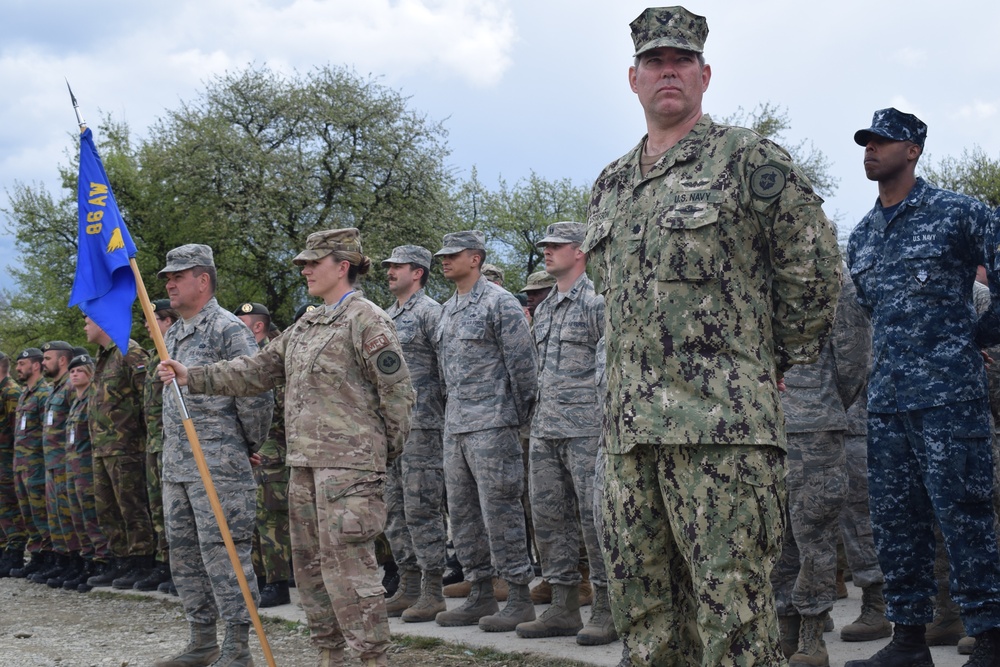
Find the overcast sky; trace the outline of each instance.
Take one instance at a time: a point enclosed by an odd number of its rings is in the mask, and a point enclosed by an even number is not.
[[[603,166],[632,147],[644,133],[643,117],[625,76],[633,54],[628,25],[647,4],[634,0],[177,0],[167,4],[129,0],[6,0],[0,28],[0,207],[15,182],[42,184],[57,192],[57,165],[75,150],[75,120],[63,79],[70,80],[86,118],[96,122],[103,111],[125,120],[138,137],[166,110],[196,96],[210,76],[256,63],[291,72],[327,63],[347,65],[409,95],[412,108],[446,123],[451,165],[463,178],[474,165],[488,187],[501,176],[511,183],[531,173],[590,185]],[[874,204],[875,186],[864,178],[861,149],[852,142],[853,131],[869,125],[873,110],[890,106],[919,115],[929,126],[925,158],[933,161],[978,146],[995,159],[1000,153],[1000,3],[983,0],[950,3],[911,1],[698,0],[685,6],[709,19],[706,58],[714,70],[704,109],[719,118],[767,102],[786,108],[792,123],[788,144],[807,139],[828,156],[841,185],[825,209],[849,228]],[[10,233],[0,231],[0,267],[17,263]],[[4,268],[0,287],[13,287]]]

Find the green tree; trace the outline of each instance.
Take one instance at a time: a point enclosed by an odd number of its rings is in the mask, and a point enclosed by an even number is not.
[[[941,187],[971,196],[994,208],[1000,206],[1000,158],[991,158],[979,147],[977,146],[970,150],[964,150],[960,158],[949,156],[935,162],[928,160],[926,165],[921,165],[921,170],[926,179]]]

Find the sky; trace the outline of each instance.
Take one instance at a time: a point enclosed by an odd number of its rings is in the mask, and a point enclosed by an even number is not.
[[[448,131],[449,165],[461,179],[475,167],[482,182],[493,187],[501,177],[511,184],[532,174],[589,186],[606,164],[631,149],[646,131],[641,109],[626,80],[633,50],[628,25],[648,5],[636,0],[181,0],[168,3],[141,3],[130,0],[5,0],[0,36],[0,208],[8,207],[8,194],[17,183],[43,186],[60,195],[57,167],[77,150],[76,125],[64,80],[71,82],[85,118],[96,125],[102,113],[127,122],[137,139],[168,110],[195,98],[213,76],[255,64],[290,73],[326,64],[345,65],[405,94],[412,109],[443,122]],[[864,178],[861,149],[852,140],[855,130],[869,126],[873,110],[892,106],[917,115],[930,126],[923,161],[932,162],[978,147],[996,160],[1000,153],[1000,3],[984,0],[941,2],[909,1],[693,0],[684,6],[707,17],[710,31],[704,54],[713,71],[703,110],[718,118],[768,102],[786,110],[791,123],[786,144],[809,142],[828,157],[840,186],[824,207],[843,229],[852,227],[875,202],[876,186]],[[7,267],[18,264],[8,217],[0,213],[0,288],[14,289]]]

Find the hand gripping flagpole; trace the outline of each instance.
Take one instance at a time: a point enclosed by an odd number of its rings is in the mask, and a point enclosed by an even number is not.
[[[171,383],[180,406],[184,428],[208,498],[218,525],[245,602],[269,667],[276,667],[276,665],[230,532],[227,521],[209,471],[192,419],[189,414],[178,384],[175,378]],[[157,351],[161,360],[170,359],[162,334],[156,322],[155,314],[135,258],[130,256],[129,261],[135,278],[137,294]],[[85,131],[86,125],[81,116],[78,103],[67,81],[68,88],[81,132]]]

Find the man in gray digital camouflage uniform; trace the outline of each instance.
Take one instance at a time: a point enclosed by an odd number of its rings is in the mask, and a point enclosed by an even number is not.
[[[770,574],[779,554],[785,514],[785,437],[777,381],[793,364],[814,362],[830,327],[839,290],[840,260],[835,233],[806,177],[782,148],[748,130],[716,124],[702,112],[702,99],[712,75],[702,55],[708,31],[707,20],[680,7],[646,9],[631,25],[636,57],[628,79],[643,108],[648,133],[631,151],[605,168],[593,187],[585,243],[599,291],[605,296],[608,398],[604,429],[607,439],[604,548],[615,626],[629,646],[632,665],[782,665]]]
[[[557,283],[535,310],[532,330],[539,359],[539,391],[530,431],[530,495],[536,542],[539,548],[544,577],[552,587],[552,604],[537,620],[519,624],[515,630],[520,637],[574,636],[580,644],[606,644],[616,639],[608,605],[607,580],[592,510],[594,470],[601,427],[600,401],[595,380],[596,349],[604,330],[604,301],[585,272],[587,257],[580,249],[586,225],[576,222],[551,223],[537,245],[544,249],[546,273],[555,279]],[[581,527],[588,557],[594,597],[590,627],[584,628],[579,607],[579,569]]]
[[[190,625],[190,643],[180,654],[154,663],[156,667],[186,667],[211,664],[217,657],[227,665],[252,665],[248,642],[250,617],[194,459],[182,422],[182,409],[173,386],[165,386],[163,401],[163,502],[172,576]],[[256,604],[259,595],[251,558],[252,539],[256,516],[256,485],[249,458],[266,439],[273,411],[273,398],[270,391],[251,398],[193,395],[182,389],[185,403],[195,427],[245,575]],[[192,367],[252,355],[259,349],[250,331],[236,316],[220,307],[214,296],[217,282],[212,249],[204,244],[187,244],[167,252],[166,266],[157,274],[164,280],[171,306],[182,317],[166,333],[165,342],[170,358]],[[220,656],[215,624],[220,615],[228,625]]]
[[[518,428],[529,420],[537,389],[536,358],[528,324],[518,301],[507,291],[486,280],[479,271],[486,257],[484,234],[475,230],[444,235],[443,248],[435,254],[441,258],[444,277],[456,284],[456,293],[445,303],[437,332],[439,361],[447,397],[444,434],[444,463],[450,520],[457,555],[472,586],[466,601],[458,608],[438,613],[435,621],[442,626],[478,625],[487,632],[513,631],[518,623],[536,618],[527,586],[534,576],[527,550],[523,505],[524,471]],[[500,613],[491,582],[495,566],[509,587],[508,602]]]
[[[410,418],[410,430],[401,455],[387,469],[386,491],[387,519],[385,531],[401,573],[399,589],[385,604],[389,617],[400,616],[405,623],[433,621],[438,613],[446,610],[442,589],[442,578],[445,566],[447,538],[444,515],[444,481],[442,431],[444,415],[444,405],[437,351],[437,329],[441,315],[441,306],[424,292],[432,262],[430,250],[414,245],[394,247],[391,257],[381,262],[387,271],[389,288],[397,300],[385,311],[393,320],[416,395],[416,403]]]

